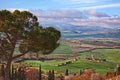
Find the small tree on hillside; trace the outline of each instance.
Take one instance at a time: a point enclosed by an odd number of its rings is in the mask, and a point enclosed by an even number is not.
[[[22,11],[16,10],[13,12],[12,12],[5,10],[1,10],[0,13],[0,57],[1,59],[6,61],[5,76],[5,80],[9,80],[10,78],[9,74],[11,63],[11,62],[17,58],[18,58],[29,52],[41,52],[43,54],[48,54],[50,53],[59,46],[58,40],[60,39],[61,33],[59,31],[52,27],[46,28],[42,28],[42,26],[39,26],[37,19],[38,18],[31,13],[27,11]],[[14,52],[16,48],[16,45],[20,52],[20,54],[16,55],[14,55]]]
[[[66,68],[65,75],[66,76],[70,75],[69,74],[68,68],[67,70]]]
[[[5,71],[4,64],[2,64],[0,70],[0,76],[4,77],[5,75]]]
[[[39,80],[42,80],[42,76],[41,65],[39,67]]]

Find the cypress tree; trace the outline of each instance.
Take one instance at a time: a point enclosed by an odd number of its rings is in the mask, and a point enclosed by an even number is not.
[[[120,65],[117,69],[117,75],[120,75]]]
[[[18,78],[18,72],[16,67],[14,74],[14,80],[17,80]]]
[[[55,79],[54,70],[52,70],[52,74],[51,77],[52,75],[52,80],[54,80]]]
[[[11,80],[14,80],[14,66],[12,64],[11,73]]]
[[[25,72],[25,68],[26,67],[22,68],[22,72],[21,77],[22,75],[21,79],[22,78],[21,80],[26,80]]]
[[[39,80],[42,80],[42,76],[41,65],[39,67]]]
[[[1,76],[4,77],[5,77],[5,67],[3,63],[1,66]]]
[[[52,75],[51,70],[49,70],[48,75],[48,80],[52,80]]]
[[[81,69],[80,71],[80,75],[82,75],[83,71]]]
[[[17,78],[19,79],[17,80],[20,80],[21,74],[21,67],[19,67],[18,70],[17,74],[18,74]]]
[[[68,76],[69,75],[68,71],[69,73],[68,69],[66,69],[65,74],[65,76]]]
[[[19,66],[18,73],[18,80],[25,80],[25,73],[24,75],[25,71],[24,73],[24,68],[20,67]]]

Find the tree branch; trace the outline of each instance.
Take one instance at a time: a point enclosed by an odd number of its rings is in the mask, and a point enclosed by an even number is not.
[[[13,57],[15,47],[19,36],[20,32],[18,31],[17,35],[13,38],[12,43],[11,53],[9,58],[12,59]]]
[[[4,53],[5,54],[6,53],[4,49],[1,47],[0,48],[3,54]]]
[[[11,43],[12,44],[13,44],[12,40],[7,32],[5,32],[6,35],[8,39]]]
[[[6,51],[4,45],[2,44],[2,40],[0,38],[0,48],[5,55]]]
[[[12,60],[16,59],[26,54],[27,54],[28,51],[25,52],[20,54],[13,57],[12,56]]]
[[[3,55],[7,58],[6,50],[1,46],[0,45],[1,52],[2,50],[2,55]]]

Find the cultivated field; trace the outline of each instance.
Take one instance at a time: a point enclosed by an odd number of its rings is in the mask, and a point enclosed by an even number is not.
[[[47,55],[43,55],[39,54],[37,59],[39,59],[40,60],[35,60],[36,58],[36,54],[28,54],[22,57],[23,58],[28,58],[33,60],[24,60],[20,62],[23,63],[27,63],[31,65],[32,67],[36,67],[36,68],[41,64],[43,70],[46,71],[51,70],[55,70],[57,74],[58,73],[64,73],[64,71],[68,68],[71,73],[74,72],[78,72],[87,68],[91,68],[96,70],[97,72],[102,73],[110,72],[115,70],[117,64],[120,64],[120,57],[119,59],[120,51],[120,40],[115,39],[105,39],[107,40],[101,39],[69,39],[67,40],[63,40],[61,41],[61,45],[51,54]],[[69,61],[71,62],[68,64],[65,63]]]

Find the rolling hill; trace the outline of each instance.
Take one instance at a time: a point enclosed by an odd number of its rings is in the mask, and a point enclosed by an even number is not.
[[[41,23],[41,25],[45,27],[52,26],[56,28],[62,32],[62,38],[120,38],[120,27],[110,28],[112,27],[105,27],[91,26],[77,26],[65,23]]]

